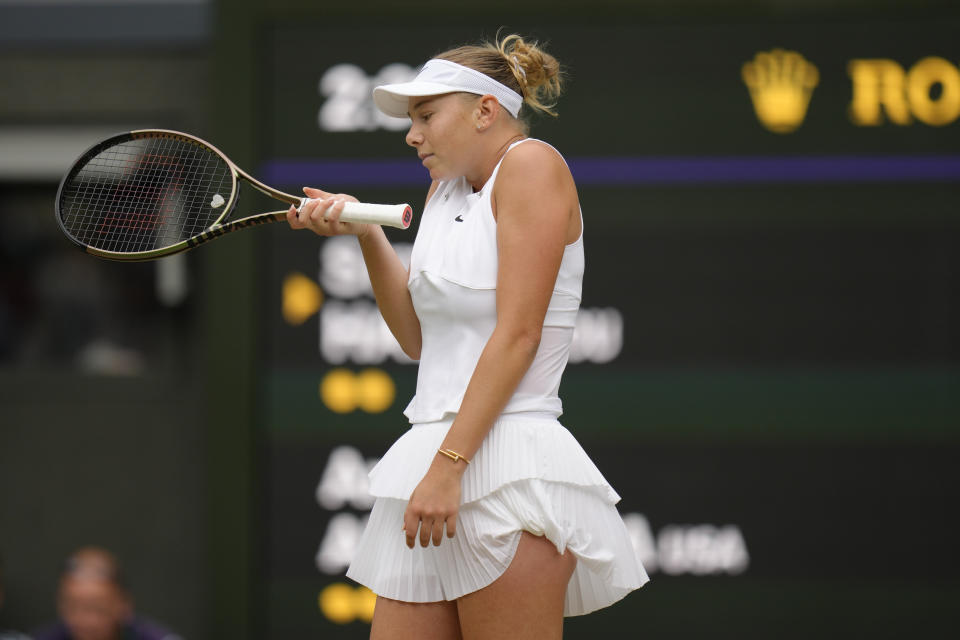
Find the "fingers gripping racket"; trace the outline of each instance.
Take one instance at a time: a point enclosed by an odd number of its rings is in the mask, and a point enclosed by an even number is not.
[[[269,187],[244,172],[220,151],[205,141],[185,133],[167,130],[138,130],[111,137],[95,145],[76,161],[61,182],[56,201],[56,215],[62,230],[76,244],[93,255],[114,260],[149,260],[189,250],[212,239],[242,228],[286,219],[287,210],[268,212],[232,220],[227,220],[237,202],[239,189],[238,179],[243,179],[264,194],[300,208],[308,200]],[[340,220],[345,222],[370,223],[407,228],[413,218],[410,205],[386,205],[346,202]]]

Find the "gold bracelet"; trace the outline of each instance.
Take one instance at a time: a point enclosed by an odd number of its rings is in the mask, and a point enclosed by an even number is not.
[[[459,460],[462,460],[468,464],[470,463],[470,460],[458,453],[452,450],[448,449],[438,449],[438,452],[452,459],[455,463]]]

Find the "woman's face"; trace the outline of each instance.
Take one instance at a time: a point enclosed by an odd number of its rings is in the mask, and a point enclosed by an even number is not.
[[[108,580],[82,577],[66,577],[61,583],[58,602],[60,614],[72,637],[76,640],[115,640],[120,638],[122,627],[131,614],[129,599],[117,586]]]
[[[465,100],[462,94],[453,93],[430,97],[410,98],[409,107],[411,126],[406,137],[406,143],[415,148],[424,166],[429,170],[431,178],[435,180],[444,180],[466,175],[469,171],[471,159],[471,138],[475,129],[473,100]]]

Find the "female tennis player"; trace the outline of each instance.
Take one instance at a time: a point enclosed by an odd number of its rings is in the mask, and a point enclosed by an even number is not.
[[[512,34],[498,42],[450,49],[427,62],[413,81],[376,87],[373,98],[378,108],[391,116],[412,118],[405,142],[415,150],[433,179],[407,270],[379,227],[338,222],[347,195],[303,189],[314,201],[287,214],[290,226],[324,235],[357,235],[381,313],[406,354],[419,361],[416,393],[405,412],[412,426],[389,450],[370,474],[375,504],[348,576],[378,594],[370,638],[470,639],[553,639],[562,637],[563,617],[584,614],[612,604],[648,581],[615,506],[620,499],[570,433],[556,420],[562,412],[558,389],[568,356],[580,301],[584,259],[582,219],[576,187],[564,160],[553,147],[528,137],[528,112],[550,112],[562,85],[558,62],[537,45]]]

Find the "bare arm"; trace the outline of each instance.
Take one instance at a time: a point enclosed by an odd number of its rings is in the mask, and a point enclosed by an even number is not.
[[[500,169],[494,191],[497,214],[498,269],[496,326],[482,353],[469,383],[458,414],[441,446],[472,458],[533,361],[538,348],[544,319],[563,255],[570,220],[576,209],[576,191],[566,166],[554,152],[537,144],[527,144],[517,148],[508,155]],[[467,465],[437,454],[424,480],[412,495],[405,518],[408,546],[412,546],[417,520],[421,520],[420,541],[424,547],[432,536],[434,544],[439,544],[445,522],[448,536],[454,535],[456,514],[459,504],[459,480]]]
[[[378,307],[388,326],[406,355],[415,360],[420,358],[422,342],[421,328],[407,287],[408,271],[403,265],[380,226],[371,226],[367,232],[358,236],[359,242]]]
[[[320,235],[328,236],[349,234],[357,236],[380,312],[405,354],[414,359],[419,359],[422,341],[419,320],[416,315],[407,286],[408,273],[380,226],[367,224],[343,223],[338,221],[345,201],[356,201],[354,197],[343,194],[332,194],[316,189],[304,188],[305,195],[316,200],[304,205],[299,214],[292,206],[287,215],[290,226],[295,229],[308,228]],[[431,195],[435,187],[431,187]]]

